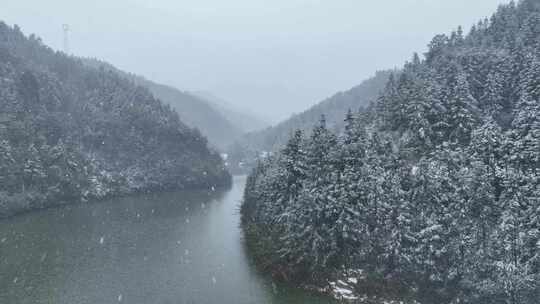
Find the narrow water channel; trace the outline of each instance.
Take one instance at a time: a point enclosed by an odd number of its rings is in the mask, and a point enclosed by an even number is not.
[[[223,304],[274,303],[331,303],[330,300],[273,283],[250,264],[242,240],[238,210],[246,177],[235,177],[232,189],[224,191],[187,191],[122,198],[97,203],[79,204],[35,212],[0,221],[0,303],[103,304],[107,303],[184,304],[196,304],[215,303]]]

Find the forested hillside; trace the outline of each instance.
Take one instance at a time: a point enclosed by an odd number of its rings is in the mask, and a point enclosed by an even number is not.
[[[102,198],[108,196],[138,192],[193,187],[207,187],[229,184],[230,177],[217,153],[207,148],[207,140],[197,131],[188,127],[181,122],[176,112],[156,99],[147,89],[137,86],[117,73],[109,70],[90,68],[79,59],[51,50],[33,35],[26,38],[17,26],[12,27],[0,22],[0,216],[68,202]]]
[[[356,111],[368,105],[371,101],[376,100],[379,94],[384,88],[391,71],[381,71],[376,73],[374,77],[366,80],[359,85],[347,91],[338,93],[303,112],[299,114],[294,115],[290,118],[272,127],[246,134],[229,147],[228,151],[232,170],[236,164],[241,162],[248,167],[252,166],[254,161],[258,158],[262,152],[273,152],[277,151],[284,145],[295,130],[301,130],[308,135],[323,113],[325,115],[329,129],[337,133],[343,131],[344,124],[343,117],[350,110]]]
[[[234,140],[240,137],[245,131],[233,121],[229,119],[221,109],[205,99],[190,93],[182,91],[173,87],[156,83],[140,76],[122,71],[110,64],[96,59],[83,59],[84,63],[95,68],[101,68],[113,71],[132,81],[137,85],[144,87],[150,91],[156,98],[169,105],[177,112],[181,120],[190,127],[199,129],[203,136],[207,137],[210,145],[223,150],[227,148]]]
[[[460,27],[449,35],[437,35],[423,57],[416,55],[399,72],[391,76],[379,98],[365,110],[344,116],[345,132],[340,135],[332,132],[323,117],[308,136],[301,130],[296,131],[278,155],[261,162],[249,177],[242,207],[243,223],[249,246],[262,266],[284,278],[301,282],[322,284],[348,274],[355,274],[353,282],[357,293],[432,303],[537,303],[540,298],[540,1],[524,0],[502,6],[491,18],[480,21],[466,36]]]

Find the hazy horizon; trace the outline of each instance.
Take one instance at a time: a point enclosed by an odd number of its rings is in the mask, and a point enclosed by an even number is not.
[[[21,0],[3,5],[3,14],[0,19],[11,25],[18,24],[25,34],[34,33],[42,38],[44,43],[56,49],[62,49],[62,23],[70,24],[70,50],[75,55],[102,59],[126,71],[138,74],[157,82],[174,86],[182,90],[210,92],[234,105],[255,113],[274,123],[301,111],[333,94],[358,84],[378,70],[401,66],[415,52],[424,52],[427,44],[436,33],[447,33],[461,25],[467,30],[482,17],[489,17],[499,5],[510,1],[491,0],[468,1],[464,0],[450,1],[435,0],[371,1],[276,0],[269,2],[261,0],[235,0],[224,2],[215,0],[195,1],[172,1],[119,0],[114,2],[98,0],[92,2],[53,0],[35,3],[29,0]]]

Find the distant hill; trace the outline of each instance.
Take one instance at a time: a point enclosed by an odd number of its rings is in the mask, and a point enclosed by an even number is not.
[[[232,123],[239,129],[246,133],[260,130],[269,126],[270,123],[259,117],[255,114],[240,108],[208,92],[198,91],[196,92],[191,92],[191,93],[208,102]]]
[[[85,59],[85,63],[96,68],[100,67],[112,70],[122,75],[137,84],[148,89],[155,97],[168,104],[177,112],[180,117],[188,126],[196,128],[200,130],[202,134],[208,138],[210,144],[221,150],[225,148],[243,133],[241,126],[233,124],[228,118],[225,112],[220,112],[224,109],[219,108],[207,100],[189,92],[185,92],[173,87],[157,83],[135,74],[125,72],[118,69],[112,65],[103,61],[95,59]]]
[[[0,21],[0,216],[66,203],[140,192],[199,187],[207,187],[230,184],[230,176],[217,152],[207,146],[207,140],[196,130],[184,124],[177,113],[168,105],[155,98],[149,90],[125,78],[125,74],[111,69],[89,67],[82,59],[54,51],[33,35],[26,37],[17,26],[11,27]]]
[[[340,132],[344,125],[344,118],[349,109],[355,112],[361,108],[365,107],[371,102],[376,100],[379,95],[384,89],[390,75],[395,71],[379,71],[372,77],[364,81],[360,84],[347,91],[338,93],[333,96],[326,99],[305,111],[294,115],[290,118],[274,126],[258,131],[249,133],[245,135],[228,148],[228,152],[232,166],[231,169],[235,171],[240,168],[235,168],[238,162],[249,163],[253,161],[262,151],[271,152],[280,149],[288,140],[293,132],[299,129],[309,134],[313,128],[318,122],[323,114],[324,115],[329,129]]]
[[[392,71],[380,71],[374,76],[364,81],[359,85],[347,91],[338,93],[333,96],[322,101],[304,112],[294,115],[290,118],[272,127],[260,131],[249,133],[243,137],[240,143],[248,146],[252,149],[268,151],[272,151],[280,147],[289,139],[292,132],[298,129],[309,132],[320,119],[322,114],[325,116],[329,129],[340,130],[344,124],[343,120],[346,114],[349,109],[355,111],[367,105],[378,97],[380,93],[383,89]]]

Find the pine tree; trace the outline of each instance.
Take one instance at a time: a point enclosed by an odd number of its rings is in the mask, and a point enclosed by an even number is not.
[[[318,124],[313,130],[309,141],[306,147],[306,163],[308,171],[308,179],[312,181],[317,185],[320,183],[325,183],[324,179],[328,178],[328,173],[332,171],[332,166],[336,165],[334,160],[333,149],[337,145],[337,140],[334,134],[329,131],[326,126],[326,120],[323,114]]]
[[[495,118],[499,116],[503,108],[505,95],[504,90],[504,80],[501,74],[496,72],[492,72],[487,75],[485,90],[480,100],[481,106],[488,115]]]
[[[528,168],[533,171],[540,169],[540,104],[538,100],[534,100],[526,94],[520,99],[512,124],[513,125],[512,132],[512,160],[520,169],[525,170]]]
[[[448,102],[449,113],[447,118],[450,126],[449,137],[450,142],[465,145],[469,143],[472,131],[475,127],[479,120],[478,115],[478,103],[470,93],[466,75],[459,71],[456,79],[455,86],[452,90],[452,94]]]
[[[305,153],[302,146],[303,142],[303,136],[301,130],[296,130],[293,136],[287,144],[283,152],[284,160],[286,164],[287,175],[287,184],[290,190],[290,196],[295,197],[299,191],[301,187],[300,183],[303,178],[305,178],[305,171],[303,163],[305,157]]]
[[[377,102],[377,109],[380,114],[380,123],[383,128],[387,128],[393,130],[397,127],[399,121],[395,122],[395,113],[396,109],[399,105],[399,100],[398,89],[394,74],[391,74],[390,76],[383,94],[379,98]]]

